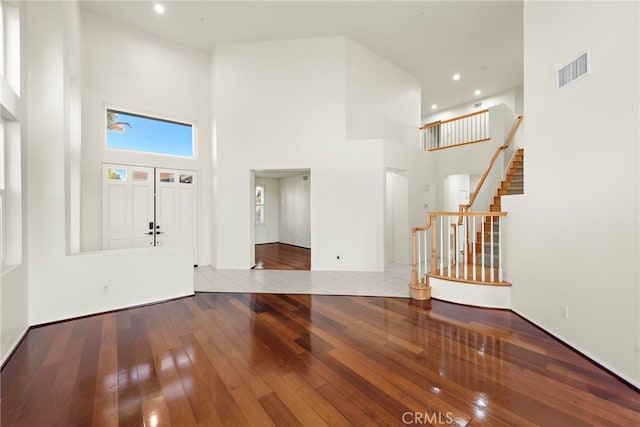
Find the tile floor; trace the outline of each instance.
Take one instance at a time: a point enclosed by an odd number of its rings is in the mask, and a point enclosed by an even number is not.
[[[206,265],[195,269],[194,278],[194,288],[196,292],[229,292],[252,293],[278,293],[301,294],[332,295],[384,296],[393,297],[409,297],[408,285],[410,277],[411,267],[407,265],[389,264],[386,272],[342,272],[320,271],[260,270],[218,270]]]

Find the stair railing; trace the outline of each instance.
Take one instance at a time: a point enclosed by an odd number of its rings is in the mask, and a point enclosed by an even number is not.
[[[481,177],[469,199],[469,201],[465,204],[461,204],[459,207],[460,213],[469,212],[481,191],[487,178],[492,171],[494,165],[502,152],[509,148],[524,117],[521,114],[516,120],[504,144],[498,147],[490,161],[488,166]],[[458,221],[458,225],[462,224],[463,215],[461,215]]]
[[[500,285],[508,285],[504,280],[502,242],[502,228],[507,212],[428,212],[426,226],[412,228],[412,267],[410,289],[429,289],[429,277],[434,277],[469,283]],[[461,227],[457,226],[458,217],[464,218]],[[463,244],[468,245],[464,252],[457,250]]]
[[[419,128],[421,136],[421,148],[429,151],[433,151],[491,140],[490,139],[489,132],[489,109],[483,110],[449,119],[435,122],[425,125]]]

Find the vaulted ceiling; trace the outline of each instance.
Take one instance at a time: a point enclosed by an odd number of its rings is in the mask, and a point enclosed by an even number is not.
[[[328,36],[346,36],[363,45],[419,79],[422,85],[422,106],[423,116],[432,112],[431,105],[436,103],[439,110],[475,99],[474,91],[481,90],[484,96],[521,85],[523,80],[523,66],[522,1],[279,1],[181,1],[162,2],[166,12],[161,15],[154,12],[154,1],[81,1],[82,9],[114,20],[158,37],[198,51],[209,52],[218,44],[237,43]],[[456,72],[461,76],[457,82],[451,78]]]

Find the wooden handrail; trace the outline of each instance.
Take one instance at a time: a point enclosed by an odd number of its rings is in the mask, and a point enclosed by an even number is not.
[[[419,128],[419,130],[423,130],[432,127],[459,120],[476,115],[488,112],[489,110],[490,109],[486,109],[463,115],[453,118],[436,122],[429,124],[423,125],[423,126]]]
[[[434,224],[436,215],[430,212],[427,215],[428,220],[427,224],[423,227],[416,227],[412,228],[412,265],[411,278],[410,285],[416,287],[419,283],[418,275],[416,267],[417,265],[417,260],[415,248],[416,246],[416,236],[418,231],[426,231],[430,229]],[[435,253],[432,255],[435,256]]]
[[[505,150],[509,147],[513,140],[516,132],[520,125],[523,119],[522,115],[517,118],[507,139],[504,145],[497,148],[490,162],[488,167],[485,171],[477,185],[468,202],[467,206],[472,206],[483,184],[491,170],[501,151]]]
[[[429,212],[428,215],[433,215],[434,217],[439,216],[463,216],[467,217],[476,216],[494,216],[499,217],[497,216],[503,217],[509,214],[506,212],[472,212],[464,211],[466,212],[452,211],[438,211],[436,212]],[[429,228],[421,227],[415,227],[421,229],[417,231],[425,231]]]
[[[508,137],[505,143],[497,148],[487,168],[475,188],[467,204],[461,204],[459,208],[460,212],[458,223],[458,225],[462,225],[462,213],[470,209],[478,195],[485,181],[501,152],[510,146],[523,119],[521,114],[516,120]]]

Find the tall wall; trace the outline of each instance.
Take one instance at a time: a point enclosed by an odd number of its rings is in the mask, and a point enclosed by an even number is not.
[[[214,108],[216,112],[216,247],[226,249],[217,251],[216,264],[218,268],[248,268],[252,262],[251,255],[253,222],[250,170],[275,169],[310,169],[312,270],[383,270],[383,215],[384,173],[381,141],[347,140],[348,104],[348,88],[347,58],[349,51],[347,38],[337,37],[221,46],[216,48],[214,63]],[[385,129],[401,129],[403,125],[397,122],[397,107],[391,107],[384,113]],[[373,60],[371,73],[376,76],[390,76]],[[365,103],[352,93],[349,98],[357,105]],[[418,112],[410,116],[416,117],[414,127],[418,127]]]
[[[415,124],[420,122],[421,92],[419,83],[415,78],[391,63],[351,40],[346,39],[346,91],[347,139],[356,139],[380,138],[395,141],[414,146],[418,140],[418,130]]]
[[[526,2],[524,9],[524,70],[526,137],[524,196],[504,199],[504,207],[508,212],[507,270],[513,283],[512,302],[514,310],[634,384],[640,386],[640,219],[639,139],[640,129],[639,6],[637,2],[616,3],[566,2]],[[587,49],[591,50],[592,74],[559,90],[555,89],[555,72]],[[564,319],[562,305],[568,306],[569,318]]]
[[[97,195],[101,194],[100,162],[117,163],[198,171],[198,265],[210,265],[210,241],[207,237],[210,232],[211,152],[211,132],[209,110],[209,60],[207,56],[157,39],[84,11],[81,16],[82,85],[82,248],[85,252],[99,250],[101,243],[101,199]],[[108,107],[159,117],[194,123],[195,137],[195,158],[191,159],[106,149],[104,122],[105,111]]]
[[[433,110],[423,112],[422,120],[422,124],[426,124],[440,120],[444,120],[471,113],[499,105],[503,104],[516,114],[521,116],[523,109],[523,86],[513,88],[494,94],[486,96],[481,96],[462,104],[451,107],[441,111],[433,112]],[[478,107],[473,106],[477,103],[483,104]]]
[[[79,40],[72,38],[79,30],[71,31],[68,26],[79,26],[79,11],[76,3],[58,2],[27,2],[25,6],[26,16],[26,101],[27,105],[26,152],[28,171],[26,178],[28,201],[28,291],[29,321],[31,325],[192,294],[193,290],[192,254],[188,248],[163,248],[83,253],[78,255],[70,255],[70,192],[77,187],[70,185],[71,177],[65,173],[65,166],[73,156],[68,152],[72,141],[79,136],[81,123],[70,119],[76,106],[81,104],[80,92],[70,83],[74,64],[69,61],[78,54],[70,55],[66,50],[79,48]]]

